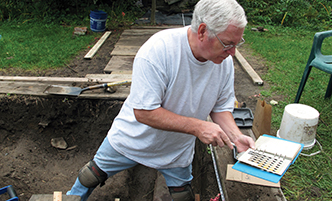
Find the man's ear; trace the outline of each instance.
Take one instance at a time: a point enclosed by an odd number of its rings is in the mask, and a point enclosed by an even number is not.
[[[206,35],[207,37],[208,32],[207,34],[207,25],[205,23],[201,23],[198,28],[198,39],[201,41],[205,40],[204,39]]]

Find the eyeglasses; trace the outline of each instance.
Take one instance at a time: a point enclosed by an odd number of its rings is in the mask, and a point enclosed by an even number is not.
[[[237,45],[225,45],[216,34],[214,34],[216,37],[220,42],[223,46],[223,48],[224,46],[223,51],[226,51],[232,49],[234,47],[238,47],[245,43],[245,41],[242,37],[241,40]]]

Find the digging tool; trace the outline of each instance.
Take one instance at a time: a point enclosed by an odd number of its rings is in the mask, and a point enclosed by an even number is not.
[[[55,85],[51,85],[47,87],[44,91],[44,93],[49,94],[60,95],[79,96],[83,91],[101,88],[110,88],[114,86],[124,85],[127,84],[131,84],[131,80],[126,80],[122,81],[110,83],[106,83],[92,86],[85,87],[87,88],[74,87]]]
[[[215,170],[216,178],[220,194],[221,201],[225,201],[225,197],[223,191],[222,186],[219,175],[217,166],[215,157],[214,150],[212,144],[209,144],[209,147],[210,149],[213,162],[214,170]]]

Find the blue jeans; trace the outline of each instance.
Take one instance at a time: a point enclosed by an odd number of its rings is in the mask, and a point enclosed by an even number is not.
[[[106,137],[97,152],[93,159],[99,168],[101,169],[110,177],[123,170],[133,167],[139,163],[134,161],[127,158],[119,153],[115,150],[113,148],[110,144],[107,137]],[[157,169],[163,174],[166,181],[167,186],[177,187],[185,185],[190,183],[192,179],[192,164],[187,167],[183,168]],[[86,201],[94,189],[95,188],[88,188],[84,186],[80,183],[78,177],[75,182],[70,191],[67,192],[67,195],[77,195],[81,196],[81,201]]]

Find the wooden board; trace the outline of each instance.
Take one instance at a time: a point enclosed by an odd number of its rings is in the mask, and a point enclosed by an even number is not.
[[[136,25],[138,26],[133,26],[129,28],[134,29],[164,29],[175,28],[179,28],[184,26],[181,25],[164,25],[158,26],[160,25],[154,26],[142,26]]]
[[[130,36],[132,35],[125,36],[121,36],[119,40],[116,44],[116,46],[139,46],[139,47],[143,45],[152,35],[150,34],[148,35],[138,35]]]
[[[53,201],[53,194],[35,194],[28,200],[31,201]],[[81,200],[80,196],[74,195],[62,195],[62,201],[79,201]]]
[[[0,94],[13,95],[28,95],[46,97],[68,97],[82,99],[100,99],[121,100],[125,100],[129,94],[130,90],[130,87],[124,86],[118,86],[116,92],[114,93],[110,93],[106,92],[102,89],[98,89],[85,91],[78,96],[52,95],[47,94],[43,93],[45,90],[51,83],[26,82],[6,81],[1,81],[0,84]],[[64,86],[72,86],[72,82],[67,84],[61,84]]]
[[[135,36],[150,35],[150,36],[160,31],[159,29],[126,29],[126,31],[125,29],[121,35],[122,36]]]
[[[7,81],[26,82],[39,82],[44,83],[53,82],[58,83],[77,82],[77,83],[84,82],[88,82],[89,80],[85,78],[69,77],[34,77],[16,76],[0,76],[0,81]]]
[[[93,47],[84,57],[84,59],[91,59],[99,49],[111,33],[111,31],[108,31],[104,33],[104,34]]]
[[[131,74],[125,74],[121,73],[117,74],[118,73],[114,73],[110,74],[88,74],[84,77],[91,79],[105,80],[109,79],[109,78],[111,75],[113,79],[118,81],[127,80],[131,80],[132,78]]]
[[[121,35],[120,40],[116,43],[115,47],[111,53],[111,56],[135,56],[140,47],[154,34],[159,31],[161,30],[157,29],[129,29],[124,31]]]
[[[118,75],[114,74],[108,74],[108,76],[102,77],[94,77],[92,76],[84,78],[74,77],[34,77],[14,76],[0,76],[0,82],[3,81],[27,82],[32,82],[47,83],[58,84],[65,83],[63,84],[74,83],[89,83],[93,84],[104,83],[110,82],[121,81]]]
[[[62,192],[60,191],[55,191],[53,194],[53,201],[62,201]]]
[[[116,45],[111,54],[111,56],[135,56],[140,47],[141,46],[120,46]]]
[[[104,72],[107,73],[122,73],[126,72],[127,73],[131,73],[133,64],[134,56],[112,56],[112,57],[104,69]]]
[[[251,78],[254,84],[261,85],[263,85],[263,81],[260,77],[254,70],[251,66],[241,54],[236,48],[235,56],[236,58],[237,59],[242,67],[248,74]]]

